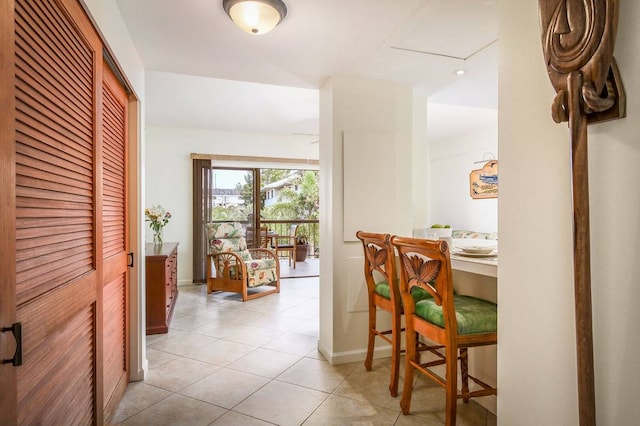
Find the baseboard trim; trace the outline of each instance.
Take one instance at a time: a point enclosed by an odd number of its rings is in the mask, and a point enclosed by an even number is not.
[[[338,352],[332,352],[325,347],[323,347],[319,342],[318,347],[319,352],[323,355],[330,364],[335,365],[356,362],[363,362],[366,357],[366,349],[359,349],[350,351]],[[391,357],[391,348],[390,344],[385,346],[377,347],[374,350],[374,359]]]

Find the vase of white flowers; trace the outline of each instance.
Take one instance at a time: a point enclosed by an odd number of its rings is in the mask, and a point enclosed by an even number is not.
[[[159,205],[155,205],[150,208],[146,208],[145,211],[146,221],[149,222],[149,226],[153,232],[153,244],[156,246],[162,246],[163,230],[164,226],[168,223],[170,218],[172,217],[170,212],[166,211],[164,208]]]

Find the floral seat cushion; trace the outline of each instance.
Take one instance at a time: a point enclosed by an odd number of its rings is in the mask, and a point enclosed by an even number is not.
[[[214,237],[209,239],[209,253],[216,254],[228,252],[232,252],[237,254],[244,260],[248,262],[252,260],[251,255],[247,247],[246,240],[240,236],[241,237],[227,238],[218,238]]]
[[[273,259],[255,259],[257,260],[252,260],[246,263],[248,278],[248,287],[254,287],[273,282],[277,280],[275,260]]]
[[[248,284],[249,287],[255,287],[273,282],[277,280],[277,271],[275,258],[271,258],[253,259],[249,250],[248,250],[246,241],[243,235],[243,230],[240,223],[235,222],[233,223],[209,223],[205,225],[205,229],[207,237],[209,253],[216,254],[232,252],[240,256],[244,261],[246,265]],[[232,265],[230,269],[230,273],[233,278],[237,273],[237,268]]]

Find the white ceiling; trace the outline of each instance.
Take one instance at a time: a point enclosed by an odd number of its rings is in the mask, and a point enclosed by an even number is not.
[[[413,87],[416,94],[428,96],[430,102],[492,108],[497,106],[498,29],[497,0],[285,0],[289,12],[281,24],[265,36],[252,36],[239,30],[224,13],[221,0],[116,0],[135,46],[148,72],[146,86],[146,120],[148,125],[178,126],[249,132],[318,134],[318,90],[330,76],[348,76],[393,82]],[[459,68],[468,72],[461,77],[454,74]]]

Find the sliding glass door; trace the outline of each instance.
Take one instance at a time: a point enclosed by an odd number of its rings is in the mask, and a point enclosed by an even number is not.
[[[215,222],[221,222],[234,221],[242,223],[245,228],[245,232],[247,243],[250,247],[257,247],[260,243],[260,234],[254,230],[259,229],[260,194],[259,189],[259,169],[241,168],[226,168],[214,167],[211,171],[211,195],[209,199],[211,216],[210,221]]]
[[[318,220],[319,201],[318,178],[318,171],[257,168],[235,168],[213,167],[210,171],[211,190],[208,202],[210,215],[208,221],[217,222],[235,221],[243,223],[248,246],[257,248],[261,243],[260,232],[254,232],[262,227],[267,227],[273,232],[286,235],[291,224],[306,221],[314,222]],[[311,228],[310,224],[304,224],[306,237],[318,242],[317,227]]]
[[[298,225],[298,235],[308,242],[310,255],[318,257],[320,248],[318,221],[319,201],[318,172],[313,170],[295,169],[280,169],[212,166],[211,160],[193,157],[193,279],[195,283],[206,282],[206,259],[208,248],[205,233],[205,224],[211,222],[241,222],[249,247],[261,246],[261,232],[255,232],[263,228],[265,235],[288,235],[291,225]]]

